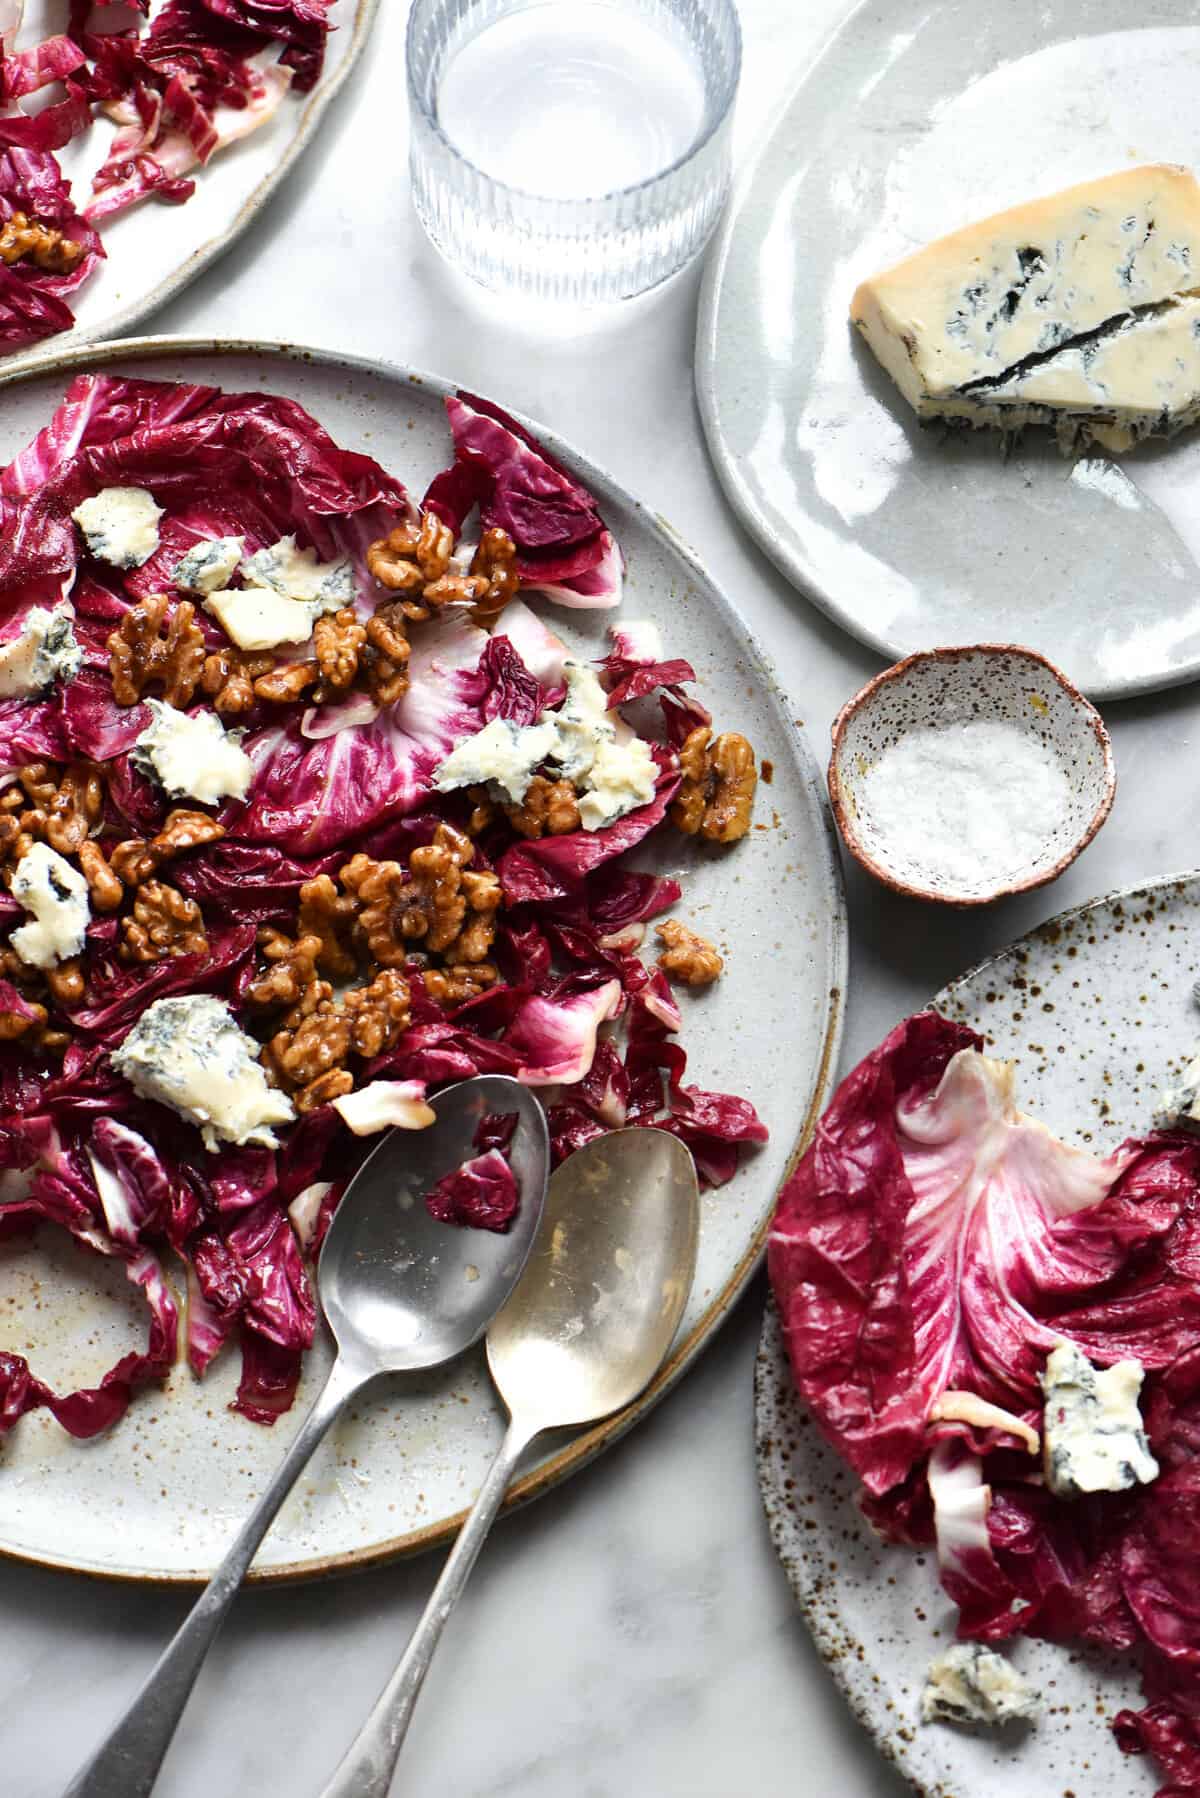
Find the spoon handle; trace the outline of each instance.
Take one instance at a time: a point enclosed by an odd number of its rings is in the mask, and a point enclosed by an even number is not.
[[[63,1798],[145,1798],[151,1792],[198,1673],[246,1571],[288,1492],[342,1406],[363,1381],[339,1358],[271,1484],[254,1509],[201,1596],[160,1657],[126,1713],[66,1790]]]
[[[520,1457],[541,1429],[514,1418],[399,1664],[364,1725],[321,1794],[321,1798],[387,1798],[400,1751],[437,1644],[494,1521]]]

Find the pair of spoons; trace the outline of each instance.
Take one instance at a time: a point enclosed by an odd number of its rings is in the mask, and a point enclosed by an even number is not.
[[[372,1152],[346,1191],[328,1231],[317,1270],[320,1299],[338,1349],[329,1377],[272,1482],[122,1719],[70,1784],[64,1798],[148,1798],[202,1664],[264,1535],[317,1445],[348,1401],[382,1374],[429,1369],[448,1362],[487,1334],[488,1365],[511,1418],[502,1444],[396,1671],[320,1798],[387,1798],[398,1757],[432,1655],[525,1450],[544,1431],[592,1422],[624,1407],[648,1384],[667,1353],[693,1282],[698,1228],[698,1194],[692,1158],[676,1137],[647,1128],[615,1132],[578,1149],[549,1181],[548,1129],[540,1105],[528,1090],[504,1075],[464,1081],[432,1099],[436,1122],[418,1135],[395,1131]],[[519,1121],[508,1154],[522,1194],[517,1217],[505,1235],[447,1225],[432,1218],[423,1199],[436,1180],[462,1162],[485,1115],[515,1112]]]

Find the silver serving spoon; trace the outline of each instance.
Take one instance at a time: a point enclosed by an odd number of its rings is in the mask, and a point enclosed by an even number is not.
[[[269,1487],[126,1713],[68,1789],[65,1798],[143,1798],[151,1792],[204,1658],[266,1532],[313,1451],[349,1399],[382,1374],[429,1369],[449,1361],[480,1339],[521,1275],[538,1229],[549,1170],[549,1143],[544,1115],[532,1093],[509,1077],[489,1074],[455,1085],[431,1099],[437,1122],[419,1132],[393,1131],[374,1149],[346,1190],[323,1245],[317,1275],[321,1303],[337,1345],[337,1357],[323,1388]],[[434,1182],[469,1156],[476,1128],[485,1114],[515,1112],[519,1122],[508,1153],[521,1190],[520,1209],[507,1233],[439,1224],[422,1201]]]
[[[486,1355],[511,1419],[505,1438],[397,1669],[320,1798],[387,1798],[404,1738],[437,1643],[486,1538],[523,1451],[543,1431],[598,1420],[630,1403],[657,1372],[670,1346],[693,1282],[698,1234],[698,1189],[693,1159],[679,1140],[664,1131],[634,1128],[599,1138],[573,1154],[552,1177],[537,1242],[519,1284],[488,1330]]]

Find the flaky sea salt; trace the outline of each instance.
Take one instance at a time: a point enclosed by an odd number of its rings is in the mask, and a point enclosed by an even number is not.
[[[976,892],[1030,869],[1071,810],[1071,793],[1066,773],[1051,748],[1017,725],[997,720],[971,720],[947,727],[916,729],[885,750],[863,777],[857,804],[860,825],[892,862],[902,858],[930,884]]]

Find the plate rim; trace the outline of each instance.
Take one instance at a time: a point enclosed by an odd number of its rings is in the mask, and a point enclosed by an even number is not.
[[[184,261],[153,288],[116,312],[90,325],[77,325],[0,362],[0,377],[52,369],[59,357],[100,342],[109,343],[171,301],[232,247],[264,208],[306,150],[324,114],[358,64],[384,0],[353,0],[349,45],[333,73],[322,76],[310,93],[302,96],[294,134],[278,160],[243,201],[229,223],[194,249]]]
[[[705,266],[698,304],[693,366],[696,401],[710,461],[729,504],[752,539],[800,596],[849,636],[891,664],[920,650],[873,630],[868,622],[854,615],[815,574],[798,538],[793,543],[778,532],[755,500],[726,441],[717,405],[715,372],[718,355],[717,315],[734,236],[766,155],[800,95],[835,44],[872,6],[872,0],[858,0],[819,38],[806,62],[755,138],[715,234]],[[1080,688],[1092,702],[1105,702],[1172,690],[1200,679],[1200,650],[1190,660],[1169,671],[1089,682]],[[956,646],[961,639],[950,639],[924,648]]]
[[[508,410],[588,484],[642,515],[679,558],[704,599],[742,641],[749,668],[781,726],[800,775],[814,799],[822,826],[816,843],[830,905],[823,927],[829,970],[815,1085],[779,1182],[784,1185],[804,1152],[834,1083],[843,1029],[849,965],[848,921],[842,868],[828,796],[806,732],[794,724],[794,711],[763,647],[702,561],[663,516],[638,499],[603,467],[525,413]],[[442,397],[457,390],[456,382],[386,359],[277,340],[179,334],[158,334],[68,347],[32,366],[0,369],[0,389],[111,363],[193,357],[249,356],[369,374],[398,386],[415,385]],[[647,1414],[676,1384],[719,1329],[761,1262],[774,1213],[772,1202],[728,1278],[688,1334],[638,1398],[615,1415],[582,1432],[544,1463],[515,1481],[504,1501],[505,1513],[535,1499],[590,1462]],[[452,1541],[468,1515],[466,1506],[446,1519],[363,1548],[249,1571],[247,1581],[263,1587],[306,1582],[383,1565]],[[212,1569],[146,1572],[95,1565],[0,1544],[0,1561],[10,1560],[125,1585],[171,1587],[205,1583]]]
[[[819,1657],[854,1718],[867,1733],[881,1756],[898,1770],[921,1798],[946,1798],[945,1774],[936,1767],[919,1767],[911,1761],[913,1732],[898,1729],[893,1740],[880,1733],[856,1685],[850,1666],[858,1663],[845,1655],[829,1627],[828,1593],[824,1610],[814,1594],[804,1588],[797,1576],[797,1563],[785,1540],[785,1507],[771,1468],[773,1442],[764,1415],[769,1404],[777,1404],[779,1372],[795,1397],[780,1316],[773,1292],[768,1291],[756,1352],[753,1381],[754,1435],[756,1471],[759,1493],[772,1547]],[[1113,889],[1058,912],[976,962],[941,987],[928,1005],[940,1011],[952,996],[1031,939],[1115,902],[1140,902],[1187,883],[1200,881],[1200,868],[1190,868]]]

